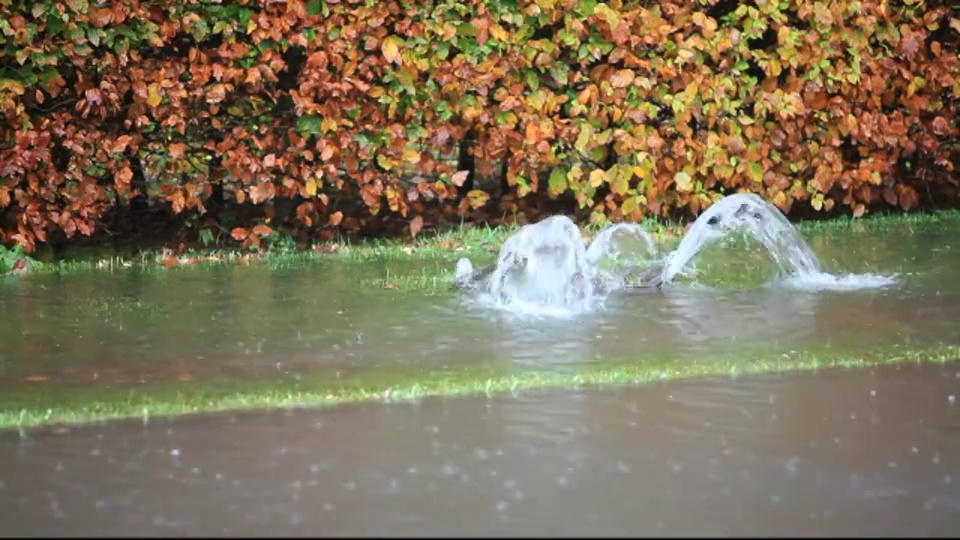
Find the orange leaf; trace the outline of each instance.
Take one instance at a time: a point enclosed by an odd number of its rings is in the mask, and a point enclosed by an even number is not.
[[[239,240],[244,240],[249,234],[245,228],[237,227],[232,230],[231,235],[234,239]]]
[[[117,172],[116,177],[117,181],[123,184],[130,184],[133,174],[133,172],[129,166],[124,166],[121,170]]]
[[[394,63],[394,62],[398,63],[401,59],[400,51],[399,49],[400,43],[398,39],[392,36],[388,36],[383,41],[381,45],[381,51],[385,59],[389,62]]]
[[[612,77],[611,75],[609,82],[615,88],[620,88],[628,86],[634,79],[634,72],[629,69],[623,69],[617,71]]]
[[[263,225],[258,225],[252,228],[252,234],[256,235],[262,238],[268,237],[272,234],[272,230],[269,226]]]
[[[422,216],[418,215],[411,220],[409,225],[410,229],[411,236],[415,238],[423,227],[423,220]]]
[[[173,256],[168,256],[163,259],[163,266],[167,268],[174,267],[172,266],[176,266],[180,263],[179,262],[177,258]]]
[[[169,147],[171,157],[176,158],[180,158],[184,156],[186,148],[185,144],[179,143],[172,143]]]
[[[341,211],[337,211],[329,216],[328,223],[333,226],[339,225],[343,219],[343,215]]]
[[[901,207],[905,210],[910,210],[919,205],[919,198],[916,192],[912,187],[904,185],[897,185],[896,188],[899,202]]]

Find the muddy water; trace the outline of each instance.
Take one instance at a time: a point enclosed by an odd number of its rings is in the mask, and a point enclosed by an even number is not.
[[[129,423],[0,435],[0,531],[5,535],[216,535],[659,535],[951,535],[960,528],[960,364],[741,378],[715,378],[637,387],[559,391],[487,399],[432,399],[416,404],[350,406],[334,409],[190,417],[143,424]]]
[[[571,320],[520,320],[467,305],[445,289],[436,294],[404,293],[401,276],[435,276],[452,268],[453,262],[302,265],[276,269],[264,267],[225,267],[205,270],[42,277],[0,281],[0,388],[20,388],[24,383],[56,388],[77,385],[134,386],[157,380],[228,382],[239,378],[290,377],[309,371],[322,377],[346,372],[428,368],[456,370],[478,368],[511,371],[529,369],[567,369],[616,358],[671,358],[677,362],[750,353],[768,357],[795,350],[841,355],[882,347],[960,343],[960,245],[960,220],[943,224],[807,235],[812,247],[829,271],[897,274],[900,280],[891,288],[853,292],[801,292],[758,287],[703,291],[680,287],[660,294],[612,298],[605,310]],[[762,265],[762,253],[735,252],[718,253],[715,268]]]

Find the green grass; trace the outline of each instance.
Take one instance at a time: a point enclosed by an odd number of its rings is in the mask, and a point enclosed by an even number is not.
[[[463,225],[445,230],[428,237],[420,237],[415,240],[381,239],[356,243],[338,241],[313,249],[268,249],[251,255],[250,264],[266,264],[274,268],[280,268],[325,261],[360,263],[383,261],[439,260],[452,262],[461,257],[479,258],[492,260],[505,239],[516,230],[516,226],[491,227]],[[839,233],[850,230],[884,230],[893,227],[924,227],[960,221],[960,212],[951,210],[932,213],[904,214],[880,214],[858,219],[843,217],[828,220],[806,221],[796,224],[803,234]],[[134,269],[141,271],[171,271],[162,265],[160,253],[156,251],[146,251],[133,256],[71,259],[48,263],[33,262],[30,266],[30,274],[70,274],[97,271],[113,272]],[[174,268],[177,272],[184,268],[203,268],[221,264],[242,264],[244,254],[234,249],[192,249],[181,255],[183,259],[198,258],[198,262]],[[650,219],[640,224],[663,246],[674,245],[683,232],[687,224]],[[592,235],[601,228],[595,225],[586,225],[582,228],[585,235]]]
[[[701,361],[676,362],[664,359],[628,360],[584,367],[574,372],[534,371],[515,373],[497,373],[485,368],[459,371],[415,371],[363,373],[344,378],[310,376],[299,380],[235,381],[223,386],[200,382],[147,384],[130,389],[108,389],[93,387],[29,387],[6,391],[0,399],[0,429],[22,429],[63,424],[76,424],[124,419],[144,419],[199,413],[297,407],[322,407],[365,402],[406,401],[439,396],[494,395],[555,388],[574,388],[588,386],[638,384],[707,376],[732,376],[874,366],[914,362],[946,363],[960,358],[960,346],[941,345],[917,349],[885,350],[864,354],[843,354],[827,357],[806,353],[797,353],[771,358],[706,358]]]

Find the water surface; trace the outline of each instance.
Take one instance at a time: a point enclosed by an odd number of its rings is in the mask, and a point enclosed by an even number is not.
[[[444,288],[406,292],[392,282],[410,274],[428,280],[452,272],[452,261],[302,264],[273,269],[263,266],[37,277],[0,280],[0,388],[23,388],[25,383],[59,389],[77,385],[135,389],[152,381],[224,383],[240,379],[295,378],[307,372],[333,378],[360,372],[485,369],[505,373],[534,369],[565,370],[606,362],[613,358],[639,362],[654,358],[682,363],[748,355],[773,359],[797,350],[830,355],[855,355],[878,349],[960,343],[960,220],[947,220],[939,224],[890,226],[887,230],[849,228],[838,233],[810,233],[806,238],[829,272],[897,275],[897,283],[886,288],[841,292],[807,292],[762,286],[705,288],[677,286],[660,294],[611,297],[604,309],[571,319],[516,317],[470,304]],[[706,277],[763,268],[763,250],[709,249],[698,265]]]
[[[5,535],[539,535],[809,535],[948,536],[960,529],[960,363],[739,378],[720,377],[634,387],[556,391],[490,398],[430,399],[415,404],[366,404],[327,409],[196,416],[136,423],[0,433],[0,530]]]

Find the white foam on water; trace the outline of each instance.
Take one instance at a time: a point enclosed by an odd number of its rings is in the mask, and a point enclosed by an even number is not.
[[[853,291],[857,290],[881,288],[895,284],[898,280],[893,276],[889,276],[877,274],[849,274],[837,275],[824,272],[815,272],[796,274],[788,277],[777,282],[776,286],[808,291]]]

